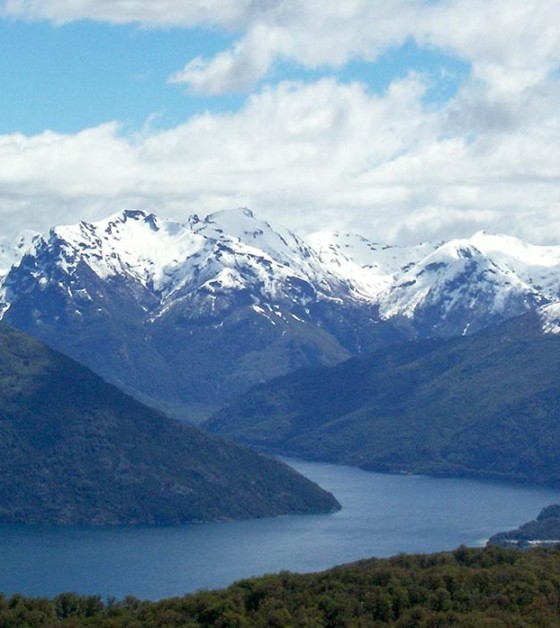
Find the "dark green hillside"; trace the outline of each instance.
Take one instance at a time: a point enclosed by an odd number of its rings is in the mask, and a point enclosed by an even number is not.
[[[535,520],[525,523],[515,530],[500,532],[490,538],[488,543],[507,547],[526,547],[530,545],[534,542],[547,544],[560,542],[560,505],[555,504],[547,507],[542,510]]]
[[[222,591],[206,592],[154,602],[143,602],[129,596],[120,602],[103,603],[99,597],[81,597],[71,593],[60,594],[54,600],[32,599],[16,596],[6,599],[0,595],[0,626],[14,628],[26,626],[119,628],[162,627],[232,627],[285,628],[289,627],[330,628],[358,627],[439,628],[454,626],[461,628],[489,627],[496,628],[560,627],[560,549],[522,551],[495,547],[483,549],[459,548],[455,551],[430,555],[405,555],[383,560],[366,560],[316,574],[300,575],[286,573],[241,581]]]
[[[560,486],[560,337],[541,334],[536,315],[530,314],[474,336],[450,340],[407,343],[377,352],[368,357],[352,359],[335,367],[301,371],[257,387],[212,417],[206,426],[210,431],[244,442],[292,455],[351,464],[374,470],[477,476]]]
[[[241,447],[229,444],[171,420],[132,399],[73,361],[49,349],[22,333],[0,324],[0,522],[64,524],[100,524],[177,523],[185,521],[256,517],[297,512],[329,511],[338,507],[333,497],[283,464]]]

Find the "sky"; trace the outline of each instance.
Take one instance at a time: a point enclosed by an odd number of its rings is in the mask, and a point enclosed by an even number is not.
[[[480,230],[511,234],[537,244],[560,244],[560,0],[224,0],[0,0],[0,240],[10,240],[23,230],[45,231],[53,225],[100,219],[126,208],[141,208],[175,220],[232,207],[251,207],[257,216],[304,234],[320,230],[356,231],[379,242],[401,244],[469,236]]]

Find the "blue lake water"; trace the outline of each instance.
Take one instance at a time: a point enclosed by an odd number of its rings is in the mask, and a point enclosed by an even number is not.
[[[121,598],[128,594],[147,599],[159,599],[201,589],[225,586],[240,578],[283,570],[302,572],[317,571],[334,565],[372,556],[382,557],[404,552],[428,552],[454,548],[461,544],[481,545],[496,531],[513,528],[536,516],[543,506],[560,502],[560,491],[492,482],[369,473],[350,467],[290,460],[291,465],[335,494],[343,506],[343,511],[329,515],[290,516],[272,519],[152,528],[53,528],[0,526],[0,591],[9,594],[16,592],[37,596],[52,596],[64,591]]]

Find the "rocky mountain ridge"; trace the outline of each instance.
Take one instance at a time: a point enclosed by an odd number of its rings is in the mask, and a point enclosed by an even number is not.
[[[353,233],[318,233],[306,238],[258,219],[248,208],[213,213],[203,219],[193,214],[181,223],[138,210],[126,210],[99,222],[55,227],[46,235],[27,236],[17,247],[4,247],[2,260],[5,271],[0,283],[0,314],[4,320],[85,364],[136,397],[183,419],[196,404],[216,407],[252,385],[306,366],[335,364],[353,355],[366,353],[401,340],[469,334],[507,319],[560,300],[560,247],[533,246],[511,237],[477,233],[471,239],[404,247],[379,245]]]

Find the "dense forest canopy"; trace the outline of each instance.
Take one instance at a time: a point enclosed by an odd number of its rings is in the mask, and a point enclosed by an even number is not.
[[[132,597],[117,601],[64,593],[53,599],[25,598],[19,594],[8,598],[0,596],[0,627],[38,626],[61,627],[190,627],[274,627],[303,626],[314,627],[393,626],[403,628],[470,627],[548,627],[560,625],[560,546],[523,551],[492,546],[482,549],[473,549],[462,546],[455,551],[428,555],[402,555],[388,559],[370,559],[315,574],[300,575],[283,573],[240,581],[224,590],[206,592],[154,602],[140,601]]]

